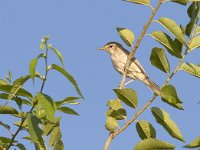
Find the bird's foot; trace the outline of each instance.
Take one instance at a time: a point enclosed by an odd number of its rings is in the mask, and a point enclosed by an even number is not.
[[[124,86],[128,85],[129,84],[135,80],[133,79],[131,79],[131,80],[125,83]]]

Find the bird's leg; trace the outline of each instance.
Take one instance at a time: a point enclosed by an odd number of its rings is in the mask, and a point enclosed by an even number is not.
[[[125,86],[134,81],[134,79],[131,79],[131,80],[125,83],[124,86]]]

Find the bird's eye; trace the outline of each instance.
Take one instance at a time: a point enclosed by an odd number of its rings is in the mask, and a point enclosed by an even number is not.
[[[108,47],[112,48],[114,46],[111,45]]]

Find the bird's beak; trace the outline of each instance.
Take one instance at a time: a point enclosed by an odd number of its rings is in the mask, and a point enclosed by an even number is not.
[[[106,48],[104,47],[100,47],[102,48],[97,48],[97,50],[106,50]]]

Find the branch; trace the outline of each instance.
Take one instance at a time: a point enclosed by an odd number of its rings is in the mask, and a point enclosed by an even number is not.
[[[6,150],[10,150],[8,149],[12,146],[13,142],[18,134],[21,130],[23,126],[23,124],[25,121],[27,117],[27,114],[22,120],[20,124],[18,129],[17,130],[13,135],[11,140],[10,141],[10,142],[7,148],[6,149]],[[37,100],[32,107],[29,112],[30,114],[32,112],[37,102]]]
[[[104,150],[108,150],[109,148],[109,146],[112,140],[113,139],[123,131],[138,118],[140,115],[141,114],[146,110],[155,99],[158,95],[154,94],[154,95],[140,110],[133,116],[131,120],[130,120],[123,126],[118,130],[110,134],[106,141],[105,145]],[[184,59],[188,53],[189,48],[188,47],[186,44],[186,49],[182,58],[179,59],[179,61],[176,66],[174,70],[171,74],[172,75],[169,75],[163,84],[162,87],[166,86],[176,73],[179,69],[182,64]],[[192,33],[191,32],[189,40],[187,41],[189,41],[193,38],[194,34]],[[193,26],[193,30],[194,29],[197,27]],[[199,20],[195,21],[198,22],[198,21]]]
[[[122,78],[121,83],[120,81],[119,89],[122,89],[124,87],[125,79],[126,81],[127,71],[130,65],[131,58],[135,56],[134,55],[140,44],[144,36],[152,21],[155,15],[160,7],[164,0],[159,0],[158,4],[157,5],[152,11],[152,13],[147,22],[143,28],[143,29],[135,45],[129,55],[126,63],[124,72]]]
[[[126,80],[127,72],[127,71],[130,65],[131,58],[135,56],[134,55],[140,44],[144,36],[152,21],[154,17],[164,0],[159,0],[158,4],[157,5],[153,10],[152,8],[152,13],[147,22],[143,28],[143,29],[135,45],[129,55],[125,66],[121,81],[119,85],[119,89],[123,89]],[[112,140],[113,139],[124,130],[133,122],[134,122],[137,117],[143,112],[144,112],[157,96],[158,95],[154,95],[141,109],[139,112],[134,115],[132,119],[127,122],[124,126],[115,132],[111,133],[110,134],[106,141],[104,148],[104,150],[109,150],[109,147]]]
[[[112,140],[113,139],[123,131],[138,118],[140,115],[141,114],[146,110],[155,99],[158,95],[154,94],[154,95],[140,110],[133,116],[131,120],[130,120],[123,126],[118,130],[110,134],[106,141],[105,145],[104,150],[109,150],[109,146]],[[168,76],[166,80],[162,86],[162,87],[166,86],[178,70],[180,67],[186,55],[185,53],[181,59],[179,59],[179,61],[176,67],[172,73],[172,74]],[[187,52],[187,49],[186,50]]]
[[[48,49],[47,40],[45,43],[46,50],[45,63],[45,71],[44,80],[43,78],[42,83],[40,91],[41,93],[43,91],[44,85],[46,81],[48,72],[48,63],[47,59],[48,53],[49,47]]]
[[[133,116],[131,120],[130,120],[123,126],[118,130],[117,131],[110,134],[106,141],[105,147],[104,150],[108,150],[109,148],[109,146],[112,140],[113,139],[119,134],[123,131],[132,123],[146,110],[155,99],[158,95],[154,94],[154,96],[138,111],[140,112],[138,112]],[[162,87],[166,86],[176,73],[179,69],[183,62],[183,61],[188,53],[189,48],[186,44],[186,49],[184,53],[182,58],[179,59],[178,63],[174,69],[174,71],[170,74],[172,75],[169,75],[163,84]],[[192,28],[192,31],[189,36],[189,40],[187,41],[189,41],[194,37],[194,33],[196,29],[195,30],[196,26],[195,24]],[[137,46],[135,46],[132,51],[130,55],[129,56],[132,54],[134,54],[137,48],[134,48]],[[196,24],[197,24],[199,20],[197,17]],[[162,2],[162,0],[160,2],[160,4],[158,4],[159,6]],[[122,82],[122,89],[124,84]],[[157,5],[157,9],[157,11],[159,7]],[[126,79],[126,75],[125,73],[125,77]],[[129,59],[128,61],[130,61]],[[139,42],[139,39],[138,40]]]
[[[22,129],[24,123],[27,117],[27,115],[23,118],[22,119],[18,129],[17,130],[13,135],[7,148],[6,149],[6,150],[10,150],[9,149],[12,145],[15,139],[18,134]],[[46,51],[45,62],[45,69],[46,67],[45,71],[45,75],[43,80],[42,83],[40,91],[41,92],[43,91],[44,85],[45,84],[48,72],[47,68],[48,66],[47,55],[48,57],[48,47],[47,43],[45,43],[46,47]],[[36,106],[38,100],[37,99],[31,108],[29,112],[29,113],[33,113],[32,112],[35,107],[35,104]]]
[[[142,32],[136,43],[136,44],[133,48],[129,56],[128,57],[123,75],[121,82],[119,86],[119,89],[121,89],[124,87],[125,79],[126,81],[127,70],[130,64],[130,61],[140,44],[151,22],[156,13],[160,6],[164,1],[165,0],[160,0],[157,5],[157,7],[153,10],[151,15]],[[130,120],[123,126],[118,130],[110,134],[106,141],[105,145],[104,150],[109,150],[109,147],[112,140],[113,139],[122,132],[131,124],[146,110],[155,99],[158,95],[154,94],[154,95],[139,111],[133,116],[131,120]],[[184,53],[182,58],[180,58],[178,63],[174,69],[174,70],[167,78],[163,84],[162,87],[166,86],[176,73],[179,69],[182,64],[184,59],[188,53],[189,48],[186,44],[186,49]],[[200,18],[198,17],[197,17],[195,21],[195,25],[192,28],[192,32],[190,33],[188,41],[189,41],[194,37],[194,33],[196,29],[197,26],[196,25],[198,22]],[[200,12],[198,12],[198,16],[200,15]]]

